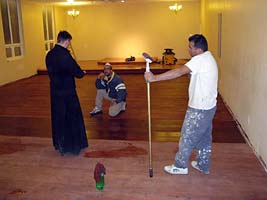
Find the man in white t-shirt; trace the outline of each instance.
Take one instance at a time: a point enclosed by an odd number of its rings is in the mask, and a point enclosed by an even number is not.
[[[186,64],[178,68],[173,69],[161,74],[155,75],[150,72],[145,72],[145,77],[146,81],[151,82],[174,79],[183,75],[187,74],[191,75],[189,87],[189,99],[188,106],[182,128],[181,133],[181,137],[179,143],[179,149],[175,157],[175,163],[164,167],[164,171],[170,174],[188,174],[188,167],[189,159],[195,148],[198,152],[196,159],[191,162],[192,167],[205,174],[209,174],[212,139],[212,122],[216,111],[217,95],[218,70],[216,62],[213,56],[208,50],[208,46],[206,38],[202,35],[196,34],[189,38],[189,54],[193,57]]]

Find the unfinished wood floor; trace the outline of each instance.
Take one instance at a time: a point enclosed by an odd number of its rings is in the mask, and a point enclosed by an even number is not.
[[[66,155],[61,157],[51,146],[51,138],[27,137],[0,136],[0,199],[7,200],[95,200],[196,200],[267,200],[267,176],[247,144],[243,143],[214,143],[211,161],[212,165],[210,175],[205,175],[201,174],[189,166],[189,175],[172,176],[164,173],[163,169],[164,165],[173,163],[173,157],[177,149],[177,142],[153,142],[153,166],[154,176],[150,179],[148,169],[147,142],[143,141],[100,140],[90,139],[90,147],[78,156]],[[105,183],[105,187],[103,191],[97,191],[93,177],[94,168],[97,162],[103,163],[106,168]]]

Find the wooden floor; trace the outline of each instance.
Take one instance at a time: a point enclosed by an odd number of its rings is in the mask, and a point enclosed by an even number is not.
[[[148,121],[146,84],[142,74],[123,74],[122,77],[125,80],[128,94],[127,101],[127,111],[115,118],[112,118],[107,115],[109,102],[104,102],[104,113],[101,115],[90,117],[89,112],[93,109],[94,105],[96,90],[94,84],[96,75],[88,75],[81,79],[76,81],[77,85],[77,89],[84,117],[87,134],[89,139],[148,140]],[[0,135],[18,136],[51,137],[49,82],[47,75],[37,75],[30,78],[22,80],[0,87]],[[151,84],[151,96],[152,138],[153,141],[178,141],[180,135],[180,131],[184,117],[188,99],[187,89],[188,87],[188,77],[183,77],[179,79]],[[240,133],[234,120],[227,110],[220,97],[218,99],[218,109],[214,121],[213,142],[242,143],[244,140]]]
[[[211,171],[210,175],[203,175],[189,166],[189,175],[172,176],[163,172],[164,165],[172,164],[177,147],[188,98],[187,92],[188,78],[184,77],[175,80],[151,84],[152,144],[153,178],[149,177],[147,105],[146,86],[142,74],[123,74],[122,76],[126,83],[128,94],[126,112],[115,118],[107,116],[108,102],[104,103],[104,114],[90,118],[89,113],[94,106],[94,100],[96,92],[94,84],[96,74],[87,75],[82,79],[77,81],[77,89],[84,117],[89,142],[89,146],[78,156],[69,155],[61,156],[53,148],[51,138],[49,84],[48,75],[38,75],[0,87],[0,200],[50,200],[54,199],[67,200],[96,200],[101,199],[116,200],[120,199],[125,200],[190,200],[267,200],[267,175],[254,153],[241,135],[234,120],[219,96],[217,113],[214,120],[213,143],[213,149],[211,159]],[[93,177],[94,167],[98,161],[106,166],[105,187],[103,191],[97,191]],[[195,151],[190,160],[194,159]]]

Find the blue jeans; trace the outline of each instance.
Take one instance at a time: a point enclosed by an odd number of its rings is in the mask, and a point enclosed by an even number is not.
[[[212,123],[216,110],[216,106],[209,110],[201,110],[188,107],[186,113],[182,128],[180,141],[179,142],[179,150],[176,154],[175,159],[175,166],[179,168],[188,168],[189,159],[195,147],[198,151],[196,159],[199,168],[204,172],[209,172],[210,164],[211,149],[212,141]]]

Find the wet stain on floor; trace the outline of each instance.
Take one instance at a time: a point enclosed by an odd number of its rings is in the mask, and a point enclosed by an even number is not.
[[[131,157],[135,156],[146,155],[148,151],[142,148],[137,147],[129,143],[128,146],[120,149],[101,151],[96,151],[86,152],[84,153],[84,157],[93,158],[110,158],[127,157]]]
[[[8,154],[12,154],[17,152],[26,150],[26,148],[36,148],[45,147],[46,145],[47,144],[35,143],[21,143],[23,142],[19,139],[5,139],[1,141],[0,142],[0,155]]]
[[[25,145],[20,143],[20,141],[16,141],[12,142],[0,142],[0,155],[7,154],[11,154],[19,151],[23,151],[27,148],[26,147]]]

